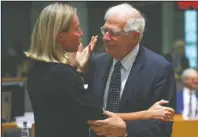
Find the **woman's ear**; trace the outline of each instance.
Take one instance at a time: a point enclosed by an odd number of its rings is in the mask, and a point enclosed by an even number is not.
[[[56,38],[57,42],[61,44],[63,40],[63,36],[60,32],[56,34]]]
[[[62,32],[58,32],[56,35],[56,39],[59,44],[63,44],[65,40],[65,37],[67,37],[67,34]]]

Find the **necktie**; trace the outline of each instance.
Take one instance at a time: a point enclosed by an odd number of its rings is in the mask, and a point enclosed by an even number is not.
[[[192,92],[190,92],[189,95],[190,96],[189,99],[189,108],[188,117],[191,118],[192,116]]]
[[[106,109],[109,111],[114,112],[118,112],[118,110],[120,99],[121,83],[121,72],[120,72],[122,64],[119,61],[115,64],[114,69],[114,70],[111,77],[108,93],[108,97]]]

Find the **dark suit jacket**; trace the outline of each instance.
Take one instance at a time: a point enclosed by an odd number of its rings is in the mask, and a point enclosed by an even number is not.
[[[32,66],[29,71],[27,82],[27,87],[32,105],[34,113],[35,119],[35,137],[88,137],[88,129],[87,120],[92,119],[101,119],[102,113],[98,99],[90,94],[84,89],[82,80],[81,80],[79,75],[71,66],[58,63],[47,63],[39,61],[32,61],[34,62]]]
[[[181,90],[177,92],[176,103],[176,113],[178,114],[182,114],[183,113],[184,105],[183,94],[183,90]],[[198,98],[198,90],[196,93],[196,97]]]
[[[123,92],[119,108],[119,112],[133,112],[147,109],[153,104],[157,101],[162,99],[169,100],[169,106],[175,108],[176,81],[175,80],[173,71],[170,63],[161,56],[141,46],[140,45],[140,49],[130,73]],[[96,56],[91,62],[90,67],[89,73],[87,79],[89,86],[89,91],[91,91],[99,97],[102,105],[106,82],[109,72],[112,61],[112,57],[105,53]],[[172,123],[166,123],[155,120],[150,120],[144,121],[139,120],[135,121],[127,121],[127,129],[129,137],[171,137],[172,129]]]

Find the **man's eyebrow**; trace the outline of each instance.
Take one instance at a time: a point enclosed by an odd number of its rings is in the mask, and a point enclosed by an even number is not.
[[[103,26],[104,28],[109,30],[116,31],[121,31],[121,29],[119,28],[112,28]]]

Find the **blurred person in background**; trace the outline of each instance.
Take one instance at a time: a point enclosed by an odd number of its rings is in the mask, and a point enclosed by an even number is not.
[[[198,72],[195,70],[191,68],[190,68],[183,70],[182,77],[183,85],[184,85],[183,89],[178,91],[177,94],[177,100],[176,113],[181,114],[182,114],[184,119],[198,119]]]
[[[185,42],[182,40],[178,40],[174,42],[172,50],[172,53],[165,54],[165,58],[172,63],[173,68],[176,75],[176,76],[180,76],[183,70],[187,68],[189,68],[189,62],[185,55]]]
[[[20,69],[23,64],[24,57],[23,48],[22,50],[22,46],[19,42],[15,42],[8,47],[7,55],[3,56],[2,57],[2,76],[5,77],[15,77],[20,76],[20,71],[21,71]]]

